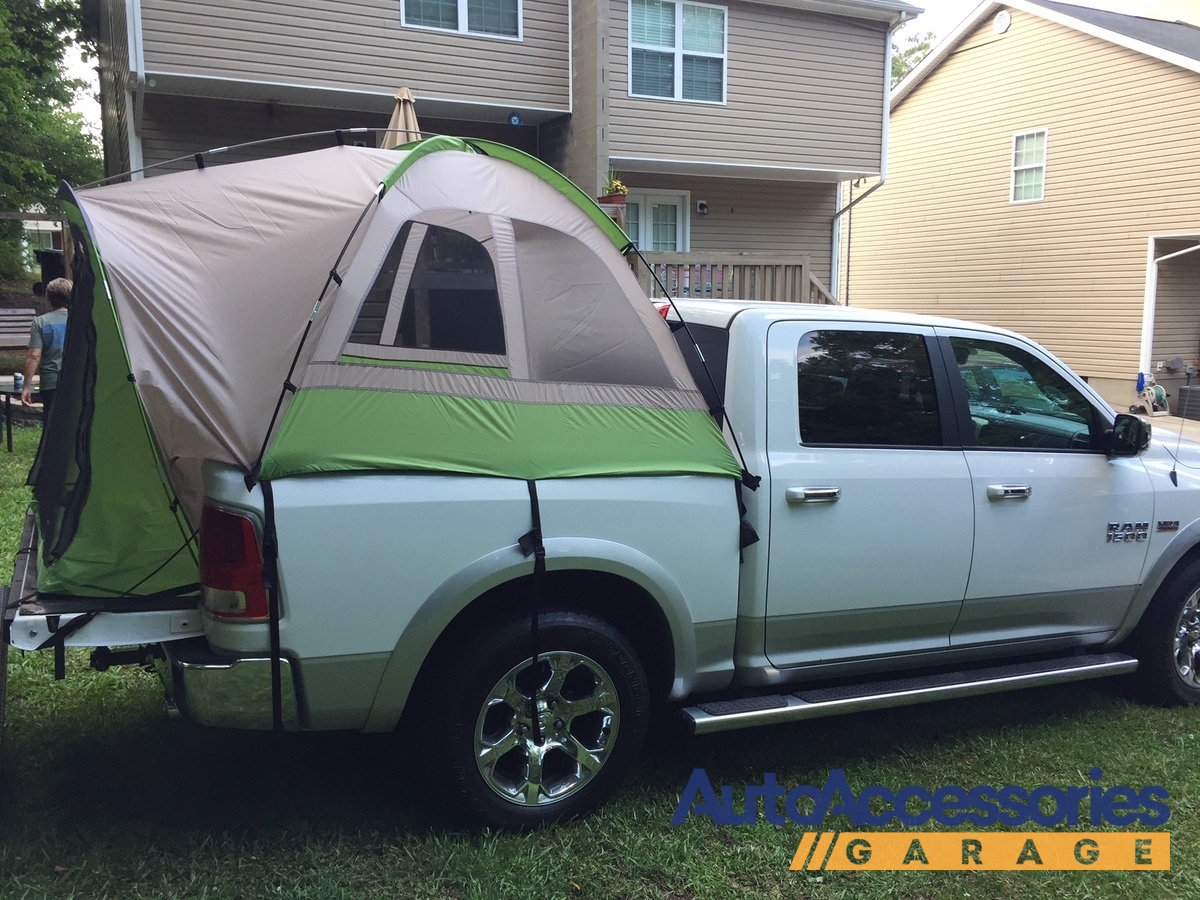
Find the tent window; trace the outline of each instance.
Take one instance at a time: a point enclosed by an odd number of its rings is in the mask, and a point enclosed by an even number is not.
[[[493,262],[487,248],[472,236],[456,230],[440,226],[409,222],[403,226],[364,302],[351,336],[351,342],[419,349],[504,355],[506,351],[503,319]],[[408,271],[406,287],[402,277],[399,285],[405,292],[399,322],[385,329],[390,303],[397,287],[398,273]]]
[[[403,253],[407,240],[412,228],[412,222],[407,222],[403,226],[389,251],[375,280],[365,299],[349,339],[354,343],[383,344],[382,331]]]

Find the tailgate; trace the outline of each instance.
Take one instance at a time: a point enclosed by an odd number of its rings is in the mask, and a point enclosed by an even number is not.
[[[36,650],[56,646],[115,646],[159,643],[193,637],[203,632],[198,594],[166,597],[42,597],[37,590],[38,558],[38,537],[34,511],[27,511],[20,549],[17,555],[10,594],[4,612],[9,642],[21,650]]]

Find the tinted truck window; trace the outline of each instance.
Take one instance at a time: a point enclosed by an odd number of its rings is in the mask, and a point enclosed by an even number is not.
[[[798,349],[798,409],[801,440],[806,445],[817,444],[892,446],[939,446],[942,442],[938,406],[925,339],[920,335],[889,332],[827,330],[810,332],[802,337]]]

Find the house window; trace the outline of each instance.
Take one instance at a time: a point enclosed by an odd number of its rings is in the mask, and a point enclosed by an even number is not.
[[[521,0],[402,0],[402,25],[452,31],[462,33],[517,38],[521,37]]]
[[[685,193],[659,193],[632,191],[626,199],[626,232],[641,250],[652,252],[682,252],[688,250],[690,240],[688,211],[690,207],[689,195]]]
[[[665,0],[632,0],[630,7],[630,95],[715,103],[725,103],[726,32],[727,12],[725,7]]]
[[[1040,201],[1044,196],[1047,130],[1039,130],[1014,135],[1011,198],[1013,202]]]

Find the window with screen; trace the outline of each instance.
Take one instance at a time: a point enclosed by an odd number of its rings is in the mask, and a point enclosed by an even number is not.
[[[463,33],[516,38],[520,38],[521,9],[520,0],[402,0],[402,25],[451,31]]]
[[[1047,133],[1044,129],[1015,135],[1013,143],[1013,154],[1011,184],[1011,201],[1016,202],[1026,202],[1042,200],[1045,192],[1045,175],[1047,140]]]
[[[800,439],[805,445],[912,446],[941,446],[942,432],[936,393],[925,340],[921,335],[891,332],[825,330],[810,332],[801,338],[798,349],[798,406]]]
[[[630,7],[630,93],[636,96],[718,103],[725,102],[725,83],[727,8],[720,6],[664,0],[632,0]]]
[[[503,320],[493,261],[486,247],[476,238],[451,228],[411,221],[401,228],[362,306],[350,338],[352,344],[371,344],[418,349],[504,355],[506,351]],[[395,316],[398,289],[404,291],[399,316]]]

